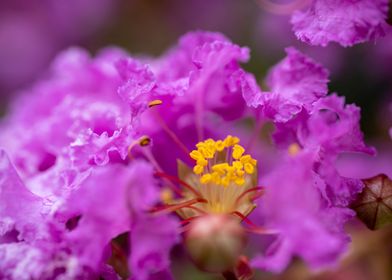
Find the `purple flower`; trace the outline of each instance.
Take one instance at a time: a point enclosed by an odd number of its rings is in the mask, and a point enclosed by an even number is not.
[[[325,181],[325,185],[320,185],[320,191],[328,203],[341,206],[346,206],[354,199],[356,194],[362,189],[363,185],[359,179],[353,179],[345,178],[339,175],[335,166],[337,158],[340,154],[347,152],[359,152],[374,155],[375,149],[365,145],[362,133],[359,124],[360,117],[359,108],[354,105],[344,105],[344,98],[333,95],[322,98],[315,102],[311,112],[302,114],[295,119],[287,123],[281,123],[276,125],[277,129],[274,135],[274,139],[279,146],[287,148],[293,147],[297,147],[297,149],[307,151],[315,154],[313,170]]]
[[[386,21],[388,6],[388,0],[313,0],[310,7],[304,11],[298,11],[293,14],[292,19],[293,29],[297,37],[303,41],[315,45],[325,46],[331,42],[337,42],[345,47],[359,43],[374,40],[385,35],[388,29]]]
[[[117,70],[115,63],[127,55],[116,49],[106,50],[92,60],[83,50],[71,49],[60,56],[54,63],[50,79],[40,83],[27,95],[16,100],[9,114],[2,124],[1,146],[5,147],[22,178],[19,178],[4,153],[1,154],[1,169],[0,199],[1,235],[2,275],[12,279],[97,277],[103,273],[113,275],[113,269],[108,269],[106,263],[111,254],[110,243],[117,236],[130,231],[136,235],[150,216],[149,211],[159,200],[160,191],[153,177],[153,169],[149,164],[135,160],[128,164],[128,147],[141,135],[134,120],[143,111],[135,112],[116,92],[124,80]],[[166,242],[149,247],[149,242],[137,244],[143,249],[131,249],[129,259],[137,264],[147,257],[139,250],[150,250],[161,263],[153,272],[164,273],[169,263],[168,256],[171,248],[177,241],[178,232],[175,219],[163,216],[156,221],[164,220],[172,225],[165,233],[155,235],[151,228],[145,228],[143,232],[152,240],[169,234]],[[20,261],[22,254],[28,255],[26,263]],[[138,80],[142,73],[134,73],[133,77]],[[142,279],[147,279],[149,274],[147,270]]]
[[[187,33],[179,41],[178,45],[173,47],[159,59],[144,59],[148,65],[144,66],[132,59],[120,60],[117,64],[118,69],[124,81],[119,90],[119,94],[135,112],[147,108],[150,102],[156,100],[163,101],[163,104],[145,112],[140,118],[139,122],[144,124],[140,127],[140,132],[152,136],[154,143],[152,149],[158,162],[168,165],[167,157],[182,158],[188,161],[188,156],[184,157],[184,150],[192,148],[197,141],[209,137],[222,137],[216,127],[216,123],[222,119],[229,121],[243,117],[246,107],[244,97],[259,89],[255,83],[251,89],[246,87],[253,76],[245,71],[240,67],[239,62],[246,62],[249,58],[249,51],[234,44],[220,33],[200,32]],[[186,145],[178,149],[178,141],[174,141],[173,136],[167,133],[167,129],[162,129],[163,123]],[[132,74],[142,72],[142,82],[134,79],[139,76]],[[173,172],[176,168],[174,160],[171,167],[166,169]],[[169,150],[165,148],[170,142],[176,149]],[[135,93],[135,84],[140,85]]]
[[[1,124],[0,146],[8,153],[0,152],[0,255],[2,259],[0,276],[13,279],[54,278],[77,279],[107,277],[116,279],[118,273],[136,280],[171,279],[169,251],[180,239],[180,232],[186,236],[196,224],[193,220],[205,221],[213,234],[218,228],[213,221],[230,221],[228,236],[237,246],[227,263],[218,261],[223,272],[234,264],[243,247],[245,229],[238,224],[245,219],[256,208],[266,231],[254,224],[249,230],[260,233],[274,231],[277,237],[266,253],[252,261],[255,266],[275,271],[281,271],[294,256],[300,256],[314,268],[334,263],[347,246],[348,239],[342,228],[345,222],[354,214],[346,207],[363,187],[359,180],[342,177],[335,168],[337,156],[346,151],[374,152],[364,144],[359,125],[359,110],[335,95],[327,96],[328,72],[320,65],[292,48],[287,49],[288,56],[271,70],[267,80],[271,93],[261,92],[253,75],[243,70],[238,63],[248,61],[248,49],[239,47],[219,33],[193,32],[181,38],[179,44],[157,59],[147,58],[136,59],[117,49],[107,49],[92,58],[82,50],[72,49],[61,54],[53,64],[50,76],[14,102],[9,114]],[[257,160],[245,151],[239,138],[228,135],[228,131],[237,131],[232,121],[241,119],[252,109],[260,121],[270,119],[276,125],[274,140],[280,150],[274,156],[277,161],[261,179],[266,191],[265,197],[256,201],[263,193],[257,178]],[[183,220],[181,226],[169,212],[176,212]],[[125,271],[114,271],[113,262],[118,263]],[[199,229],[191,239],[197,245]],[[194,256],[198,256],[198,246],[188,246],[194,250]],[[224,254],[226,243],[221,243],[219,249]],[[205,263],[199,266],[214,269],[213,265]],[[20,260],[20,255],[26,255],[26,262]]]
[[[269,175],[265,182],[268,187],[267,192],[258,211],[262,211],[267,225],[277,231],[278,235],[265,254],[255,257],[252,262],[253,266],[278,272],[283,270],[289,263],[293,256],[298,256],[305,260],[311,267],[316,268],[336,263],[340,255],[346,250],[349,239],[343,230],[344,223],[355,214],[352,210],[332,206],[325,203],[319,191],[319,184],[325,184],[312,170],[314,158],[312,154],[304,152],[292,158],[289,158],[284,162]]]
[[[338,156],[345,152],[358,152],[374,154],[374,149],[366,146],[359,126],[360,110],[354,105],[345,105],[345,99],[334,94],[327,95],[328,72],[315,62],[294,49],[288,49],[288,56],[273,69],[266,80],[272,92],[260,95],[258,110],[275,124],[274,140],[281,151],[275,165],[262,181],[262,185],[266,186],[266,195],[260,201],[255,211],[265,219],[265,227],[277,230],[276,240],[271,244],[265,254],[257,256],[252,262],[255,267],[281,272],[289,263],[293,256],[299,256],[313,268],[318,268],[336,263],[342,253],[346,251],[349,239],[343,228],[344,224],[355,215],[348,207],[363,187],[362,180],[342,177],[337,170],[336,163]]]
[[[118,50],[105,50],[95,60],[91,59],[87,53],[78,49],[70,49],[58,57],[53,65],[51,78],[36,85],[32,91],[22,96],[13,103],[10,114],[3,122],[3,132],[1,136],[1,145],[6,148],[19,171],[25,176],[31,176],[46,170],[60,162],[64,159],[73,163],[77,167],[84,168],[91,162],[101,165],[108,162],[110,157],[117,156],[123,160],[127,155],[127,148],[136,136],[129,119],[130,114],[126,105],[117,94],[117,89],[121,83],[121,79],[113,63],[126,54]]]
[[[23,183],[5,152],[0,149],[0,184],[1,188],[0,197],[1,202],[0,211],[0,233],[2,237],[9,232],[15,231],[13,237],[17,239],[30,241],[45,236],[45,228],[41,222],[41,212],[45,212],[43,200],[26,189]]]
[[[20,279],[54,277],[58,269],[63,270],[64,277],[80,277],[84,275],[98,275],[107,260],[105,249],[114,237],[130,231],[132,236],[140,234],[141,228],[146,227],[146,223],[150,226],[153,219],[158,223],[164,222],[173,225],[166,229],[165,233],[158,233],[150,228],[145,228],[144,233],[145,243],[140,237],[138,245],[142,249],[132,246],[130,257],[133,263],[141,263],[147,257],[138,250],[151,250],[161,263],[155,265],[155,273],[168,268],[168,254],[173,244],[178,242],[176,220],[168,217],[156,218],[151,218],[147,211],[158,199],[159,191],[153,179],[152,168],[149,164],[142,162],[136,162],[127,167],[120,164],[94,168],[89,176],[69,195],[55,200],[34,195],[25,188],[6,156],[2,151],[1,168],[1,234],[0,253],[3,257],[1,273],[12,278],[17,278],[17,266],[23,272]],[[14,258],[25,253],[28,262],[24,263]],[[135,279],[146,279],[149,270],[145,270],[145,276]],[[161,242],[152,244],[154,237]],[[161,243],[164,236],[168,239]]]
[[[165,274],[158,279],[171,279],[169,269],[169,254],[172,246],[179,242],[179,228],[177,222],[174,218],[165,215],[163,216],[154,217],[145,215],[137,222],[131,232],[131,241],[130,239],[132,253],[129,262],[129,266],[134,275],[133,279],[138,280],[143,280],[150,279],[158,275]]]
[[[278,122],[286,122],[296,116],[303,110],[310,111],[314,102],[328,93],[327,82],[328,84],[328,71],[320,65],[294,48],[286,48],[287,56],[280,62],[271,69],[267,77],[266,82],[271,92],[264,94],[259,94],[259,98],[258,102],[261,107],[261,111],[266,117],[271,118]]]
[[[266,77],[266,82],[272,92],[279,94],[285,99],[289,99],[293,103],[310,110],[310,105],[319,98],[325,96],[328,91],[327,85],[329,72],[320,65],[294,48],[286,48],[287,57],[271,69],[267,78]]]
[[[148,102],[155,98],[161,99],[165,102],[171,102],[177,106],[172,108],[171,115],[181,109],[180,113],[187,111],[196,115],[196,121],[204,111],[213,112],[226,119],[239,118],[244,108],[242,85],[243,76],[238,73],[242,71],[238,62],[246,62],[249,58],[249,50],[235,45],[222,35],[218,33],[204,32],[194,32],[184,35],[180,40],[178,46],[171,49],[158,60],[146,59],[150,66],[144,66],[134,60],[122,61],[118,62],[118,69],[125,81],[120,90],[120,94],[132,107],[144,100],[145,108]],[[135,80],[133,73],[141,73],[144,80]],[[140,91],[133,95],[135,84],[140,85]]]
[[[368,147],[364,144],[363,137],[359,124],[360,118],[360,109],[354,105],[344,105],[345,101],[343,97],[338,97],[337,95],[333,94],[319,100],[314,104],[308,123],[308,131],[302,131],[301,141],[304,146],[321,145],[325,150],[337,152],[362,152],[371,154],[374,153],[374,149]]]
[[[208,118],[215,116],[231,119],[241,116],[246,106],[242,96],[244,72],[237,63],[248,60],[248,50],[237,46],[220,34],[199,32],[186,35],[177,47],[158,59],[135,60],[119,49],[106,49],[92,59],[84,50],[71,49],[61,54],[54,62],[48,79],[40,82],[13,103],[9,115],[3,120],[0,145],[5,148],[22,179],[10,171],[4,171],[8,179],[1,184],[5,210],[1,212],[2,223],[1,238],[7,241],[1,249],[6,256],[2,271],[11,278],[15,277],[13,270],[22,265],[9,252],[16,250],[21,253],[32,254],[28,266],[21,268],[25,273],[23,277],[66,277],[97,276],[107,270],[105,264],[110,256],[110,242],[120,234],[130,232],[129,265],[135,279],[148,279],[157,275],[171,275],[168,271],[170,249],[178,240],[179,230],[175,219],[166,215],[153,217],[149,212],[154,205],[160,202],[160,191],[153,177],[153,171],[150,165],[136,159],[139,155],[137,149],[133,161],[128,158],[129,147],[137,144],[141,136],[146,133],[154,140],[167,133],[162,126],[169,125],[171,130],[180,135],[185,135],[183,140],[193,146],[197,135],[187,133],[199,126],[201,135],[208,132]],[[150,103],[157,99],[165,101],[163,106],[171,105],[173,109],[157,113],[155,108],[149,109]],[[30,212],[25,212],[14,203],[17,196],[26,197],[24,205]],[[168,140],[164,138],[166,142],[155,141],[154,151],[166,150]],[[151,224],[163,224],[168,225],[159,231],[151,228]],[[5,168],[12,170],[9,161],[4,159]],[[224,112],[228,107],[233,109],[230,115]],[[157,153],[157,159],[168,160]],[[157,117],[162,120],[161,124],[156,122]]]

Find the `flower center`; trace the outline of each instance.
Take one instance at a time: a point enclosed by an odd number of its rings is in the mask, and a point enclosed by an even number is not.
[[[218,140],[208,139],[196,145],[196,149],[191,152],[190,157],[196,162],[192,169],[182,162],[178,160],[178,180],[183,187],[180,198],[174,198],[170,201],[166,193],[166,207],[170,207],[178,213],[183,219],[190,219],[204,214],[224,214],[237,216],[242,219],[246,217],[255,207],[252,201],[261,194],[261,187],[257,187],[257,161],[247,154],[245,154],[245,150],[239,143],[239,138],[228,135],[224,140]],[[170,176],[172,180],[176,179]]]
[[[227,187],[232,184],[239,186],[243,186],[246,182],[246,177],[250,177],[249,175],[254,174],[257,163],[258,162],[249,155],[244,155],[245,150],[239,143],[239,138],[228,135],[225,140],[214,141],[213,139],[208,139],[203,142],[199,142],[196,146],[198,148],[190,153],[191,158],[195,160],[196,164],[193,169],[194,174],[200,175],[200,183],[205,184],[213,184]]]
[[[254,200],[263,194],[263,188],[257,185],[257,161],[251,157],[239,143],[241,139],[230,135],[221,140],[208,139],[196,144],[196,149],[189,153],[186,147],[164,121],[155,107],[162,104],[162,100],[153,100],[148,105],[157,121],[168,135],[178,147],[196,161],[193,169],[178,159],[178,176],[172,176],[165,173],[159,165],[149,147],[150,139],[147,135],[137,140],[129,147],[130,158],[132,158],[131,151],[134,146],[142,147],[143,154],[154,166],[156,170],[156,175],[161,177],[166,186],[163,190],[161,198],[164,205],[151,209],[152,213],[164,211],[170,212],[174,211],[184,219],[184,224],[195,218],[210,214],[222,214],[236,217],[250,224],[246,217],[255,207]],[[181,185],[180,190],[176,184]]]

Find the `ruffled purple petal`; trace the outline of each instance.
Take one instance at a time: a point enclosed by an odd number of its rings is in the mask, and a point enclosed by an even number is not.
[[[131,256],[129,260],[129,266],[133,275],[133,279],[137,280],[160,279],[171,279],[167,271],[170,264],[169,258],[170,250],[179,240],[178,222],[174,218],[167,216],[144,216],[134,224],[131,233]],[[156,278],[156,276],[162,274],[166,276],[163,278]]]
[[[303,109],[310,111],[314,102],[328,93],[327,83],[329,74],[327,70],[310,58],[301,53],[293,47],[286,49],[287,56],[273,68],[269,73],[266,82],[270,89],[271,93],[267,94],[263,94],[259,100],[260,109],[265,117],[270,118],[277,122],[286,122],[298,114]]]
[[[80,188],[72,193],[63,206],[57,215],[61,217],[67,217],[69,232],[64,233],[64,237],[74,256],[78,256],[78,262],[84,265],[93,268],[96,272],[103,258],[105,246],[109,244],[112,239],[125,232],[132,230],[130,225],[134,224],[137,228],[139,223],[144,223],[143,220],[136,218],[141,213],[148,213],[148,211],[157,201],[159,197],[159,191],[153,178],[153,171],[151,166],[144,162],[137,161],[129,166],[118,164],[110,166],[100,167],[95,168],[88,179],[81,184]],[[154,235],[154,231],[152,227],[150,235]]]
[[[341,254],[346,250],[349,239],[342,229],[344,223],[353,215],[352,211],[345,208],[330,207],[324,202],[317,186],[320,182],[312,169],[314,155],[304,153],[288,160],[272,172],[266,182],[268,189],[261,205],[267,227],[277,230],[277,238],[264,255],[256,257],[253,261],[253,266],[278,272],[282,271],[288,264],[292,257],[298,256],[305,260],[312,268],[318,268],[328,265],[335,264]]]
[[[326,153],[348,152],[350,151],[374,154],[375,152],[374,148],[366,146],[364,142],[364,137],[360,127],[360,109],[354,105],[345,105],[345,101],[343,97],[339,97],[335,94],[321,99],[315,103],[307,124],[307,131],[301,131],[300,140],[303,145],[309,147],[315,145],[322,146]]]
[[[313,60],[292,47],[286,49],[287,56],[284,59],[271,69],[266,79],[266,83],[270,87],[271,91],[276,93],[283,98],[302,106],[309,110],[310,105],[321,97],[325,96],[328,92],[328,87],[327,87],[329,72],[322,66]]]
[[[92,164],[104,165],[108,163],[112,158],[117,161],[116,156],[122,160],[126,159],[128,146],[132,143],[137,134],[131,126],[130,112],[126,103],[118,96],[117,91],[122,81],[115,67],[115,62],[124,57],[124,53],[116,49],[109,49],[102,52],[94,59],[85,52],[78,49],[71,49],[59,55],[53,65],[50,79],[37,85],[26,95],[16,100],[12,107],[10,115],[5,118],[2,123],[3,132],[0,138],[0,145],[6,148],[16,166],[23,176],[32,176],[44,171],[56,165],[59,160],[70,157],[74,165],[84,168]]]
[[[199,114],[198,107],[202,107],[205,110],[211,110],[226,119],[232,119],[241,115],[244,108],[243,93],[242,87],[245,77],[238,72],[242,70],[238,62],[246,62],[249,58],[249,50],[234,44],[229,40],[219,33],[203,32],[193,32],[185,35],[181,38],[179,44],[158,60],[152,66],[155,71],[160,88],[171,88],[167,85],[177,85],[177,89],[175,103],[179,105],[191,105],[196,114]],[[178,88],[178,85],[183,85],[182,90]]]
[[[386,20],[388,8],[388,0],[314,0],[309,8],[304,11],[298,11],[294,13],[291,20],[296,36],[301,40],[310,44],[325,46],[331,42],[336,42],[345,47],[359,43],[374,40],[386,34],[387,27]]]
[[[29,191],[24,185],[10,161],[8,157],[3,150],[0,150],[0,237],[1,237],[10,232],[15,231],[15,238],[18,240],[31,240],[43,238],[46,234],[44,225],[42,224],[43,216],[45,212],[43,200]]]

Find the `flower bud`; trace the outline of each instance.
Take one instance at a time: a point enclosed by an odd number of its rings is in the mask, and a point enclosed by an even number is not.
[[[237,260],[245,246],[246,240],[244,231],[239,222],[239,221],[228,215],[207,215],[198,218],[191,222],[189,231],[186,233],[185,244],[191,257],[200,269],[210,272],[222,272],[233,268],[236,264]]]

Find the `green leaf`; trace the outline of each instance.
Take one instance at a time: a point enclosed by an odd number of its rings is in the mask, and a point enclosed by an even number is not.
[[[351,208],[356,212],[359,219],[366,224],[368,228],[374,230],[382,228],[388,225],[392,224],[392,182],[390,178],[383,174],[367,179],[363,179],[365,186],[362,192],[357,199],[352,205]]]

